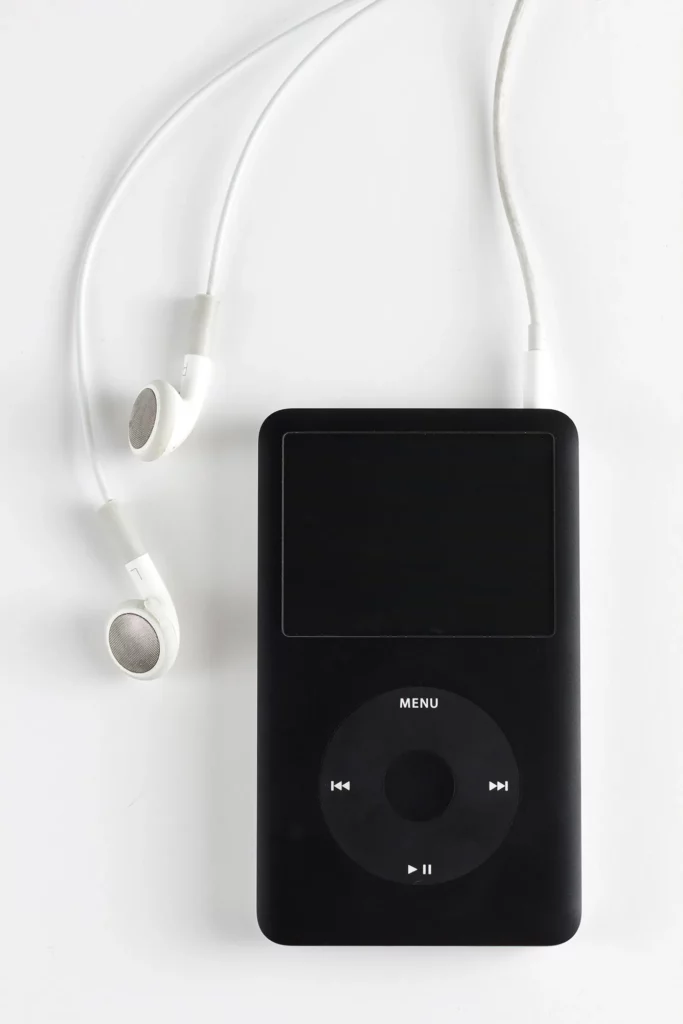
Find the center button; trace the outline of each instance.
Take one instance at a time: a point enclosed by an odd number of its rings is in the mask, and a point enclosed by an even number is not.
[[[450,766],[439,755],[427,750],[413,750],[403,753],[394,759],[387,770],[384,782],[384,790],[386,798],[393,809],[402,819],[413,822],[421,822],[433,820],[441,816],[448,807],[455,793],[455,785]]]

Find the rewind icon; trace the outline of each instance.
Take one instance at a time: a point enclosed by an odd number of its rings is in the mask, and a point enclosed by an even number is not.
[[[345,790],[350,791],[351,785],[349,781],[345,782],[337,782],[331,781],[330,786],[331,791],[338,790],[338,791]]]

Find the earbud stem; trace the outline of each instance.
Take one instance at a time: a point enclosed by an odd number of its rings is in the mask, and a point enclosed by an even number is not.
[[[181,398],[191,404],[201,406],[210,386],[212,375],[212,363],[209,357],[219,301],[216,297],[208,294],[200,294],[195,297],[193,337],[194,341],[193,350],[185,357],[180,392]]]
[[[170,618],[177,633],[179,633],[179,626],[177,614],[169,592],[149,554],[145,553],[127,563],[125,567],[140,597],[144,602],[148,610],[157,616],[164,613]]]
[[[180,390],[180,397],[192,406],[197,406],[199,410],[209,390],[213,374],[213,363],[207,356],[196,354],[186,354],[184,362]]]
[[[213,295],[205,294],[200,294],[195,297],[193,317],[193,332],[194,340],[193,353],[202,356],[207,356],[211,353],[213,331],[215,327],[219,303],[219,299]]]
[[[165,614],[171,621],[178,635],[179,627],[177,614],[170,594],[140,537],[126,509],[115,500],[110,500],[98,510],[98,514],[114,538],[125,564],[125,568],[138,594],[150,611],[156,615]]]

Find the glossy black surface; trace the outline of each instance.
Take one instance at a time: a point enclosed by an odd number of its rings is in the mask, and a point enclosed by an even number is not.
[[[288,432],[283,439],[283,631],[290,636],[512,636],[547,635],[554,631],[553,519],[554,442],[551,433],[419,431]]]
[[[263,931],[274,941],[295,944],[553,944],[571,937],[580,919],[579,662],[578,571],[578,446],[574,424],[559,413],[531,410],[325,411],[278,412],[263,425],[260,446],[258,917]],[[446,632],[415,636],[287,636],[283,631],[283,526],[296,530],[310,495],[310,508],[324,509],[332,492],[316,496],[323,483],[321,450],[313,451],[309,472],[299,457],[289,484],[283,455],[289,434],[350,434],[493,435],[546,437],[527,491],[529,521],[548,534],[548,438],[552,444],[552,572],[547,572],[547,546],[530,536],[532,578],[522,593],[523,615],[516,621],[507,596],[498,604],[486,594],[477,622],[540,627],[548,636],[448,636],[467,611],[466,591],[472,572],[441,619],[437,600],[419,626],[448,625]],[[413,752],[433,753],[450,765],[454,794],[442,813],[415,820],[415,794],[403,794],[414,818],[400,813],[386,794],[386,777],[397,757]],[[409,458],[403,501],[432,504],[424,464],[435,465],[442,496],[448,483],[448,451],[439,440],[428,460]],[[357,585],[358,564],[340,573],[340,546],[332,544],[330,565],[338,570],[325,580],[326,567],[306,568],[303,529],[285,576],[303,565],[301,580]],[[420,705],[392,718],[390,706],[396,691],[444,695],[432,720],[420,719]],[[335,593],[325,598],[319,622],[356,626],[372,614],[372,601],[350,613]],[[472,551],[484,561],[492,520],[465,516]],[[424,801],[444,799],[443,780],[418,777],[404,776],[403,788],[426,786]],[[403,603],[400,594],[390,613],[402,627],[420,610],[410,594]],[[415,508],[401,518],[401,536],[407,522],[424,523],[431,509]],[[432,542],[448,547],[450,516],[429,526],[443,535]],[[490,471],[500,454],[481,460],[483,489],[491,493]],[[298,620],[309,627],[311,604],[300,589]],[[316,558],[324,557],[324,527],[317,521]],[[385,549],[390,572],[400,547],[393,540]],[[474,728],[466,723],[469,708],[490,726]],[[409,579],[430,548],[419,543]],[[496,586],[494,562],[489,562],[487,592]],[[465,853],[478,848],[485,856],[467,865]],[[499,583],[514,586],[507,561]],[[503,760],[498,768],[489,767],[492,751]],[[525,506],[516,495],[515,523]],[[370,559],[369,575],[378,573],[378,561]],[[374,593],[386,593],[386,580],[380,580]],[[353,722],[351,741],[339,741]],[[443,590],[444,577],[439,566],[435,579]],[[467,491],[478,485],[470,471]]]

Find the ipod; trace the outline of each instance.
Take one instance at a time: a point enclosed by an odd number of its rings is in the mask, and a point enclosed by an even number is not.
[[[265,936],[283,944],[556,944],[572,937],[580,921],[579,622],[578,443],[575,425],[559,412],[535,410],[305,410],[277,412],[261,427],[259,467],[258,919]]]

